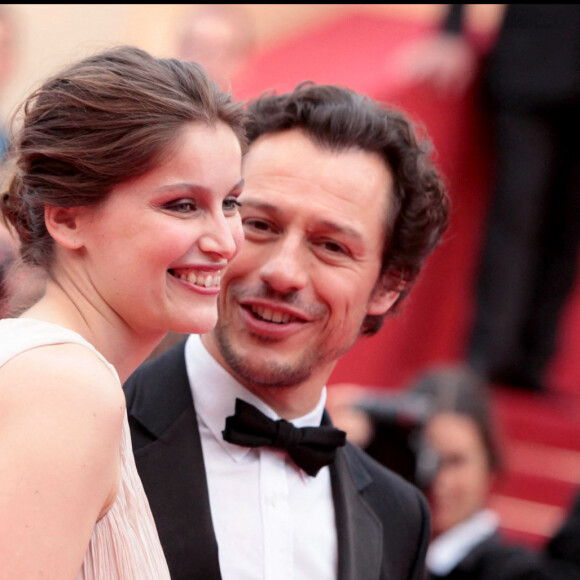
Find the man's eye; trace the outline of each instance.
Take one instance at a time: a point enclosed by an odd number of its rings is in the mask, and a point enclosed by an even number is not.
[[[342,245],[332,241],[325,241],[320,244],[323,248],[331,253],[345,253],[346,251],[344,247]]]
[[[242,207],[242,203],[237,200],[237,198],[233,197],[227,197],[223,202],[223,209],[226,211],[236,211],[238,207]]]
[[[464,465],[468,462],[468,458],[461,455],[452,455],[447,457],[442,460],[442,464],[447,467],[456,468],[462,467]]]
[[[271,230],[271,228],[268,222],[258,219],[246,219],[243,223],[244,228],[251,229],[251,230],[265,232]]]

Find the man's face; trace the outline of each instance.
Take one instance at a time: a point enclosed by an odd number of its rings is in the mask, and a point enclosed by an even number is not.
[[[434,532],[438,534],[446,531],[469,518],[478,511],[484,508],[488,499],[493,478],[489,465],[483,440],[475,422],[467,416],[451,413],[441,413],[430,419],[425,429],[426,441],[439,458],[440,464],[428,494],[431,508]]]
[[[391,173],[379,155],[355,149],[337,152],[321,149],[298,129],[261,137],[253,144],[243,163],[244,191],[240,198],[245,244],[238,258],[228,267],[223,279],[219,302],[219,322],[209,342],[216,341],[223,362],[247,387],[294,386],[312,380],[325,383],[337,359],[349,349],[357,338],[366,315],[385,313],[397,298],[397,293],[384,291],[378,283],[392,180]]]

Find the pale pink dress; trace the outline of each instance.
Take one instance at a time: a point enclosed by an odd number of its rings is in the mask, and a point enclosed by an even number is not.
[[[147,499],[136,469],[132,451],[128,422],[126,415],[120,445],[121,471],[119,491],[115,502],[106,514],[95,525],[79,576],[77,580],[169,580],[170,576]],[[21,352],[40,346],[67,343],[81,344],[93,351],[111,370],[118,379],[116,371],[93,346],[76,333],[60,326],[30,319],[0,319],[0,366]]]

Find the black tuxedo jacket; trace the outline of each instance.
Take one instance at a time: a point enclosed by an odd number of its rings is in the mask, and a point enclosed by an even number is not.
[[[476,545],[454,569],[444,576],[428,575],[427,580],[541,580],[535,576],[539,571],[539,560],[536,554],[517,546],[505,544],[499,534],[495,533]]]
[[[173,580],[220,580],[218,549],[212,522],[201,444],[193,401],[185,367],[184,342],[180,342],[155,360],[142,364],[124,385],[136,464],[149,501]],[[424,498],[417,489],[376,462],[356,447],[348,444],[340,450],[330,470],[338,533],[338,580],[420,580],[424,573],[424,561],[430,533],[429,512]]]

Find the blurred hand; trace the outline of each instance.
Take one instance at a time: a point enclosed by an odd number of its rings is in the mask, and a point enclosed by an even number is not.
[[[459,96],[463,94],[474,78],[478,67],[477,53],[470,43],[460,35],[440,33],[408,45],[398,51],[394,57],[390,57],[387,67],[395,68],[398,77],[403,84],[409,84],[429,83],[439,94]]]
[[[363,448],[369,444],[374,434],[372,423],[365,412],[356,408],[355,404],[364,397],[368,392],[360,385],[348,383],[342,383],[330,386],[327,390],[327,409],[332,419],[334,426],[346,432],[348,441],[357,446]]]

